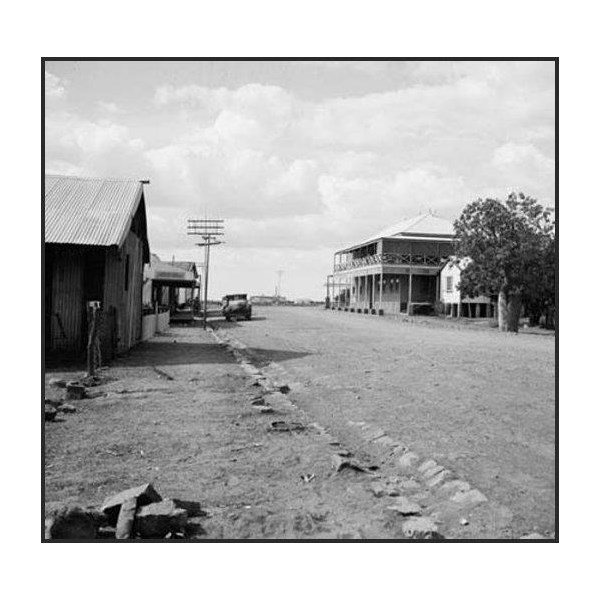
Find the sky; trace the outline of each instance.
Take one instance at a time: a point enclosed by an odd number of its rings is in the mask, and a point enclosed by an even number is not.
[[[188,218],[225,218],[225,243],[212,250],[209,297],[217,298],[227,293],[273,294],[281,270],[281,292],[289,298],[324,298],[326,276],[332,272],[333,253],[399,221],[429,211],[452,221],[457,218],[466,204],[480,197],[505,198],[512,191],[520,191],[554,207],[555,87],[553,62],[443,61],[275,61],[110,62],[46,61],[45,86],[45,165],[46,173],[147,180],[146,201],[150,248],[163,259],[203,261],[203,253],[186,233]]]

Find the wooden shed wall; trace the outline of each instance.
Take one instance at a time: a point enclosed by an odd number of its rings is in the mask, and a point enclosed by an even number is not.
[[[110,248],[106,256],[104,302],[107,329],[113,327],[116,337],[116,351],[121,352],[127,350],[136,344],[141,338],[142,316],[143,255],[143,241],[131,230],[120,250],[116,248]],[[129,256],[128,278],[126,284],[126,275],[128,260]]]
[[[52,292],[51,321],[50,331],[51,339],[48,345],[49,350],[69,353],[78,352],[83,348],[82,334],[83,330],[84,306],[83,292],[84,270],[84,252],[82,248],[59,248],[46,251],[52,253],[50,273],[46,272],[46,277],[51,277]]]

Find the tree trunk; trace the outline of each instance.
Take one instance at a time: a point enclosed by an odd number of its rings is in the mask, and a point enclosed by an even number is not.
[[[529,318],[529,326],[531,327],[535,327],[539,325],[541,316],[541,311],[535,309],[530,311]]]
[[[522,303],[520,294],[512,294],[509,296],[508,307],[508,324],[507,331],[512,332],[518,332],[519,326],[519,322],[521,311]]]
[[[519,319],[521,310],[521,298],[520,294],[510,294],[504,289],[502,289],[499,294],[498,301],[498,326],[500,331],[511,332],[518,332]]]
[[[502,289],[498,296],[497,312],[498,326],[500,331],[508,331],[507,327],[508,319],[508,304],[506,291]]]

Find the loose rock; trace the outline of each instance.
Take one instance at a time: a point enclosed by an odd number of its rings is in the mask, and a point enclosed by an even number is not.
[[[339,472],[345,469],[351,469],[360,472],[365,472],[365,469],[355,460],[351,458],[341,456],[337,454],[333,456],[333,467],[336,472]]]
[[[67,506],[56,511],[46,522],[46,531],[45,535],[46,539],[95,539],[97,536],[97,529],[101,522],[95,512],[75,506]]]
[[[75,381],[67,382],[66,389],[66,400],[82,400],[85,396],[85,387],[80,383]]]
[[[437,526],[433,520],[427,517],[412,517],[404,522],[402,525],[402,530],[404,535],[409,538],[416,539],[439,539],[442,537],[438,534],[438,530]]]
[[[421,473],[425,473],[431,469],[432,469],[438,466],[437,462],[431,459],[425,461],[418,467],[418,471]]]
[[[131,498],[137,499],[137,506],[141,507],[154,502],[159,502],[163,499],[151,484],[145,484],[135,488],[128,489],[108,498],[101,507],[101,511],[107,515],[108,521],[111,526],[116,526],[121,505],[127,500]]]
[[[397,485],[397,487],[403,490],[408,491],[412,491],[417,490],[421,487],[419,483],[413,479],[405,479],[407,480],[400,481]]]
[[[474,489],[464,492],[458,492],[449,499],[454,502],[463,506],[473,506],[480,503],[487,501],[487,497],[480,492],[481,491]]]
[[[432,488],[440,484],[445,479],[450,475],[449,471],[444,469],[439,472],[434,476],[427,481],[426,483],[429,488]]]
[[[465,481],[461,480],[453,480],[445,483],[439,488],[438,493],[445,495],[453,495],[459,492],[465,492],[470,490],[470,484]]]
[[[57,413],[57,411],[53,406],[46,404],[45,405],[45,421],[54,421],[56,417]]]
[[[186,510],[176,507],[172,500],[166,500],[149,504],[139,509],[136,515],[134,528],[136,533],[145,538],[163,538],[169,533],[183,532],[185,529],[188,514]]]
[[[417,503],[412,501],[405,497],[399,497],[395,504],[387,507],[387,509],[395,512],[401,515],[406,516],[419,516],[421,513],[421,507]]]
[[[60,404],[57,408],[58,411],[64,413],[75,413],[77,409],[74,405],[70,404]]]
[[[67,384],[67,382],[63,379],[55,378],[53,378],[49,380],[49,385],[61,388],[65,388]]]
[[[276,421],[271,423],[269,427],[270,431],[284,432],[301,431],[305,430],[305,426],[302,423],[292,422]]]
[[[207,516],[207,514],[201,507],[200,502],[187,500],[175,499],[169,499],[173,503],[176,508],[186,510],[188,517],[193,518],[198,517]]]
[[[129,539],[133,531],[135,518],[137,509],[137,498],[131,497],[125,500],[121,505],[117,519],[115,537],[117,539]]]
[[[415,453],[410,451],[403,454],[398,458],[396,463],[399,469],[403,472],[412,472],[414,469],[420,457]]]
[[[444,467],[438,464],[437,464],[423,472],[423,478],[428,479],[432,478],[440,473],[444,470]]]
[[[520,539],[527,540],[527,539],[538,540],[542,540],[549,539],[544,536],[538,533],[533,533],[523,536],[521,536]]]

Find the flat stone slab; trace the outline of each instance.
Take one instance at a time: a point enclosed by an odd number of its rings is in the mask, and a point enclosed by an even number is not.
[[[188,513],[185,509],[177,508],[173,500],[165,500],[149,504],[139,509],[136,515],[134,527],[136,532],[143,538],[164,538],[167,534],[181,531],[184,529],[187,522]]]
[[[364,468],[354,459],[337,454],[332,457],[332,461],[333,467],[336,472],[340,472],[345,469],[349,469],[360,472],[365,472],[365,468]]]
[[[429,459],[424,461],[420,466],[419,464],[418,471],[421,473],[425,473],[431,469],[438,466],[437,462],[435,460]]]
[[[487,497],[478,490],[476,489],[472,489],[464,492],[458,491],[449,499],[453,502],[462,506],[473,506],[487,501]]]
[[[406,520],[402,525],[402,532],[406,537],[414,539],[434,539],[438,537],[438,528],[434,520],[428,517],[412,517]]]
[[[430,468],[423,472],[423,478],[428,479],[429,479],[437,475],[443,471],[444,471],[444,467],[442,465],[436,464],[436,465]]]
[[[405,479],[407,480],[400,481],[397,485],[398,488],[404,491],[412,491],[417,490],[421,487],[419,483],[413,479]]]
[[[137,487],[128,489],[121,492],[106,499],[100,510],[106,515],[111,526],[116,526],[121,506],[124,502],[132,498],[136,499],[138,508],[154,502],[159,502],[163,499],[151,484],[145,484]]]
[[[403,516],[417,516],[421,515],[421,508],[419,504],[404,497],[398,497],[395,504],[388,506],[387,509],[388,510],[395,512]]]
[[[403,472],[412,472],[415,468],[419,460],[419,456],[415,453],[410,451],[403,454],[397,459],[396,464],[399,469]]]
[[[137,498],[132,497],[125,500],[121,505],[118,516],[116,527],[115,538],[118,539],[130,539],[131,535],[132,535],[137,507]]]
[[[459,492],[465,492],[471,489],[470,483],[462,480],[453,480],[445,483],[439,488],[438,493],[451,496]]]
[[[444,469],[439,472],[431,478],[426,481],[426,485],[430,488],[432,488],[438,485],[451,474],[448,471]]]

